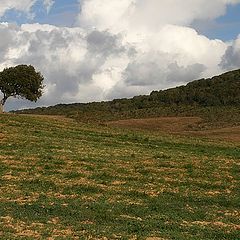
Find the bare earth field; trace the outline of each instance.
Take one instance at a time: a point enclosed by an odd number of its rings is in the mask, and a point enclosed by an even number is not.
[[[125,128],[140,130],[148,130],[148,131],[171,134],[196,137],[205,137],[211,139],[215,139],[240,143],[240,126],[232,127],[228,127],[208,129],[204,129],[204,125],[202,119],[198,117],[162,117],[158,118],[138,119],[123,120],[108,122],[107,125],[110,126]]]

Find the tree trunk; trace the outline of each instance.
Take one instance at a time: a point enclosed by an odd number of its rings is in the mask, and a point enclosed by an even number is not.
[[[0,99],[0,114],[4,112],[4,105],[7,99],[7,98],[5,95],[1,101]]]
[[[0,102],[0,114],[4,112],[3,104]]]

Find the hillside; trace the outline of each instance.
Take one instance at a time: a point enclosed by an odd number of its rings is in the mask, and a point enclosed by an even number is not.
[[[198,116],[209,122],[219,122],[220,126],[222,123],[233,125],[240,125],[240,70],[236,70],[208,79],[202,79],[191,82],[186,85],[162,91],[153,91],[150,95],[142,96],[137,96],[130,99],[118,99],[107,102],[98,102],[83,104],[79,103],[73,104],[60,104],[55,106],[39,108],[32,110],[26,110],[18,111],[18,113],[26,113],[56,115],[63,115],[87,122],[92,121],[100,121],[100,122],[124,119],[137,118],[143,118],[167,116]]]
[[[1,114],[0,119],[0,235],[0,239],[95,239],[110,240],[114,239],[167,240],[173,239],[184,240],[202,240],[223,239],[234,240],[239,239],[240,222],[239,165],[240,154],[239,143],[233,143],[181,137],[161,136],[154,134],[123,129],[119,130],[104,126],[84,124],[58,116],[37,116],[9,114]]]

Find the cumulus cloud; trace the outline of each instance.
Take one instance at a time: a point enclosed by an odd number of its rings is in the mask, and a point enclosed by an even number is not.
[[[121,39],[117,36],[111,35],[106,32],[100,32],[96,31],[88,33],[80,28],[60,28],[48,25],[32,24],[27,24],[20,26],[5,23],[0,25],[0,33],[2,32],[6,39],[0,43],[0,52],[2,52],[0,59],[0,68],[20,64],[31,64],[37,67],[42,72],[45,77],[45,82],[46,86],[45,93],[42,103],[52,104],[60,102],[83,101],[87,101],[96,100],[96,98],[101,98],[102,90],[104,90],[104,71],[107,71],[108,66],[105,66],[111,57],[117,59],[128,53],[126,46],[122,46]]]
[[[185,26],[190,25],[192,21],[196,20],[211,19],[215,19],[215,18],[225,14],[226,10],[227,4],[234,4],[239,3],[239,0],[214,0],[210,1],[206,0],[184,0],[186,1],[178,0],[147,0],[149,1],[141,0],[96,0],[81,0],[81,12],[78,20],[79,24],[88,27],[97,28],[103,30],[109,29],[111,31],[128,30],[135,31],[144,29],[156,30],[163,25],[168,24],[184,25]]]
[[[151,86],[155,87],[160,84],[162,88],[165,88],[172,85],[177,85],[185,83],[194,79],[198,78],[201,74],[206,68],[205,65],[196,63],[185,67],[183,66],[179,66],[177,62],[172,61],[172,62],[165,63],[161,65],[162,55],[160,54],[155,57],[160,58],[158,62],[154,59],[149,61],[149,60],[141,62],[131,62],[126,69],[125,74],[125,81],[127,86]],[[159,79],[161,79],[161,83],[159,83]],[[167,56],[165,59],[166,60]]]
[[[240,34],[238,38],[238,39],[231,44],[227,49],[223,57],[222,56],[222,60],[220,64],[220,65],[223,69],[230,70],[240,68]]]
[[[85,36],[80,29],[70,29],[58,28],[46,25],[44,26],[36,24],[37,25],[23,25],[20,27],[8,25],[8,26],[5,25],[6,30],[15,37],[15,39],[2,61],[3,63],[7,62],[13,65],[24,63],[27,64],[31,64],[37,67],[45,75],[47,87],[46,92],[47,93],[46,97],[63,101],[64,94],[68,94],[69,90],[73,96],[78,89],[77,81],[81,81],[81,77],[78,77],[80,69],[83,68],[80,62],[84,56],[86,51],[86,41],[84,40]],[[56,94],[61,97],[57,98]]]
[[[184,1],[176,0],[110,0],[80,0],[80,10],[76,27],[70,28],[36,24],[24,24],[20,26],[6,23],[0,24],[0,33],[2,37],[0,44],[0,69],[9,66],[20,64],[32,64],[44,74],[46,87],[44,95],[40,101],[40,105],[48,105],[63,102],[83,102],[99,100],[106,100],[119,97],[129,97],[139,94],[146,94],[154,90],[177,86],[198,78],[211,76],[219,73],[224,69],[239,66],[239,58],[240,40],[236,40],[233,44],[226,43],[220,40],[213,40],[201,35],[191,27],[191,23],[196,20],[202,20],[213,19],[224,14],[228,4],[237,4],[240,0],[216,0],[212,1],[202,0],[188,0]],[[27,8],[21,11],[30,11],[31,7],[35,1],[25,0]],[[4,13],[9,5],[0,3],[0,13]],[[47,8],[52,7],[53,1],[45,0],[43,2]],[[19,9],[18,5],[13,4],[9,7]]]

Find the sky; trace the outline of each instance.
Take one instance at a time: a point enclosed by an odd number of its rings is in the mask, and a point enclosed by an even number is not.
[[[30,64],[43,74],[45,87],[43,97],[36,103],[18,99],[10,99],[6,104],[6,110],[19,109],[40,106],[48,106],[63,103],[101,101],[129,97],[142,94],[148,94],[152,91],[178,86],[196,79],[210,77],[231,70],[240,68],[240,0],[137,0],[0,0],[0,71],[7,67],[23,64]]]

